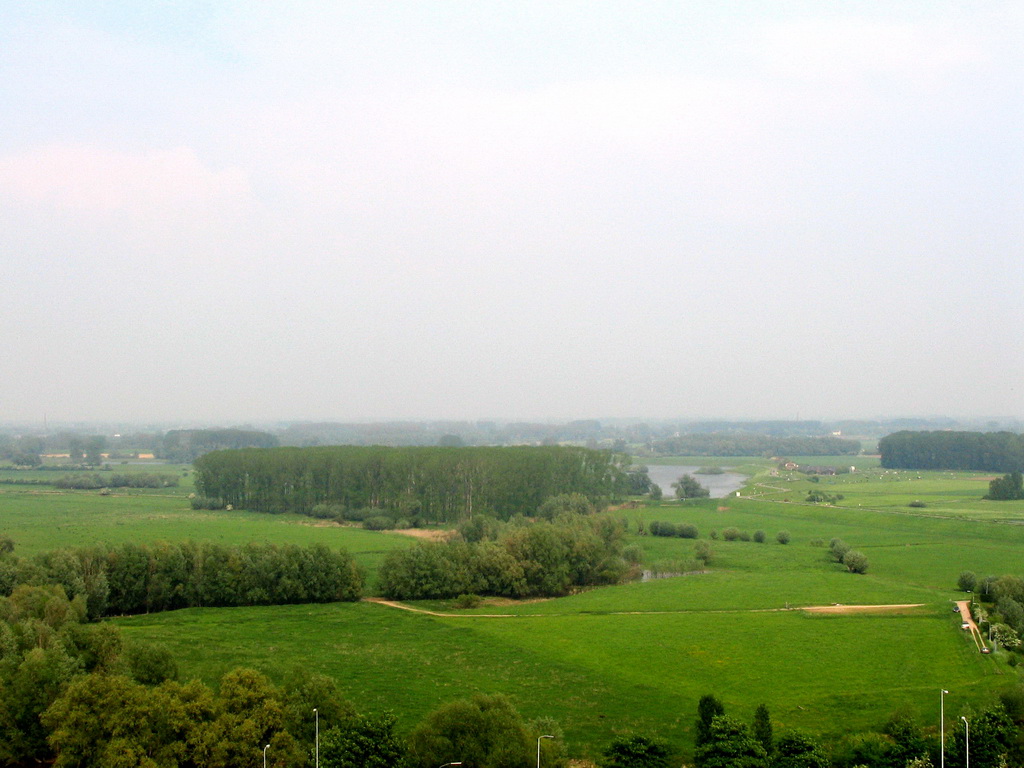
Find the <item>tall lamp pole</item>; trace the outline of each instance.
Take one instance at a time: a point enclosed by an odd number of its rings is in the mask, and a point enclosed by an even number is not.
[[[318,709],[314,707],[313,711],[315,716],[315,768],[319,768],[319,726]]]
[[[540,747],[542,739],[552,739],[555,737],[551,735],[540,735],[537,740],[537,768],[540,768]]]
[[[965,723],[965,768],[969,768],[969,725],[968,721],[965,717],[961,716],[961,720]]]
[[[940,768],[944,768],[944,758],[945,754],[944,743],[944,695],[950,693],[946,690],[942,688],[940,695]]]
[[[263,768],[266,768],[266,753],[270,746],[268,743],[263,749]]]

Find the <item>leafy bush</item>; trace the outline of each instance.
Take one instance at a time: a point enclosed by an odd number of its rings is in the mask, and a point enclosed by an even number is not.
[[[850,547],[843,540],[834,537],[830,542],[829,546],[831,555],[836,562],[842,562],[845,555],[850,551]]]
[[[651,535],[665,537],[673,537],[678,536],[676,524],[669,522],[655,521],[650,524],[650,531]]]
[[[618,737],[603,753],[603,758],[600,763],[601,768],[669,768],[671,752],[667,744],[640,736]]]
[[[756,530],[753,535],[753,540],[758,543],[764,543],[766,540],[766,535],[765,531],[761,530]]]
[[[676,530],[676,535],[681,538],[695,539],[698,538],[698,530],[694,524],[680,524]]]
[[[743,533],[737,527],[728,527],[722,530],[722,538],[726,541],[736,541],[742,539]]]
[[[470,593],[458,595],[453,602],[453,607],[457,609],[470,609],[478,607],[482,602],[483,598],[478,595]]]
[[[677,498],[684,499],[708,497],[711,491],[704,487],[692,476],[688,474],[684,474],[675,482],[671,485],[675,489]]]
[[[776,539],[778,543],[783,545],[787,544],[791,541],[791,537],[788,531],[783,530],[778,532],[776,536]],[[815,540],[819,543],[815,546],[821,546],[822,542],[819,540]]]
[[[977,586],[977,578],[975,573],[971,571],[962,571],[959,576],[957,582],[958,589],[965,592],[973,592]]]
[[[638,545],[633,544],[623,547],[622,556],[626,563],[633,565],[639,565],[643,559],[643,549]]]
[[[363,522],[363,527],[368,530],[382,531],[383,530],[392,530],[395,526],[395,521],[391,518],[387,516],[378,514],[371,517],[367,517]]]
[[[713,556],[713,551],[710,542],[706,541],[700,541],[696,543],[695,552],[695,557],[705,565],[711,561]]]
[[[924,508],[928,505],[924,502],[919,500],[914,500],[908,504],[909,507],[914,508]]]
[[[842,562],[849,572],[857,574],[861,574],[866,573],[868,566],[868,561],[865,555],[857,551],[849,550],[843,556]]]

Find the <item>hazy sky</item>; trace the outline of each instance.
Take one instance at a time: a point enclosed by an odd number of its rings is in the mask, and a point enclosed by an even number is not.
[[[3,0],[0,13],[0,419],[259,420],[290,419],[688,417],[824,418],[885,415],[1024,416],[1024,3],[1008,2],[779,2],[437,2],[66,2]]]

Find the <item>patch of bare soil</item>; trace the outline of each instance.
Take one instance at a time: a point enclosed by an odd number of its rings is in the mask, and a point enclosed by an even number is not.
[[[895,613],[922,607],[925,604],[901,604],[879,605],[845,605],[837,604],[826,606],[813,606],[801,608],[800,610],[817,613],[834,614],[870,614]]]
[[[616,505],[611,505],[607,507],[606,511],[613,512],[625,510],[638,509],[642,507],[643,505],[635,501],[631,501]]]
[[[728,506],[718,506],[716,511],[726,511],[730,509]]]
[[[446,541],[452,538],[456,533],[456,531],[439,529],[417,529],[412,528],[408,529],[394,530],[388,532],[404,535],[423,540],[432,541]]]

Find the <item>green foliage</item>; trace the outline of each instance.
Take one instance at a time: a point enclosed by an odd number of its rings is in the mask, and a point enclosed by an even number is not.
[[[843,494],[831,494],[820,491],[812,491],[806,495],[805,501],[812,503],[823,503],[834,504],[844,499],[845,498]]]
[[[922,432],[902,431],[891,434],[881,439],[878,446],[882,466],[886,468],[964,470],[1003,472],[1019,472],[1024,466],[1024,436],[1009,432],[972,432],[939,430]]]
[[[539,519],[552,520],[563,514],[578,515],[592,515],[595,510],[593,503],[582,493],[567,493],[551,496],[544,500],[536,512]]]
[[[867,573],[868,565],[868,559],[864,554],[854,550],[850,550],[843,555],[842,563],[850,573],[861,574]]]
[[[710,496],[710,491],[699,483],[691,474],[684,474],[675,482],[671,484],[675,490],[677,498],[682,499],[702,498]]]
[[[752,726],[752,735],[762,746],[767,754],[771,755],[773,751],[773,729],[768,709],[766,705],[762,703],[755,709],[754,718]]]
[[[993,479],[989,484],[989,491],[983,498],[993,500],[1017,500],[1024,499],[1024,479],[1020,471],[1016,471],[999,478]]]
[[[826,437],[782,437],[773,435],[724,433],[695,433],[653,442],[651,448],[657,454],[667,456],[788,456],[820,456],[857,455],[862,448],[859,441],[830,436]]]
[[[705,566],[713,559],[713,549],[709,541],[701,540],[695,545],[695,558]]]
[[[471,699],[452,702],[442,706],[428,715],[409,735],[409,764],[415,768],[433,768],[449,762],[460,761],[468,768],[530,768],[533,762],[534,743],[521,716],[506,697],[477,694]]]
[[[1013,722],[1001,705],[996,705],[968,718],[970,731],[969,735],[970,763],[971,768],[1002,768],[1006,763],[1007,756],[1013,748],[1016,734]],[[966,768],[966,750],[967,734],[962,722],[958,720],[951,735],[947,732],[947,746],[946,765],[952,768]]]
[[[57,583],[71,599],[81,598],[90,619],[111,613],[125,614],[175,609],[188,606],[249,605],[358,600],[362,593],[362,577],[352,558],[345,551],[333,552],[320,543],[308,547],[250,544],[243,547],[188,542],[181,544],[158,544],[151,546],[128,544],[110,548],[92,547],[54,550],[37,555],[30,563],[10,554],[4,560],[13,563],[8,589],[20,583]]]
[[[768,768],[768,756],[762,744],[752,736],[744,724],[732,717],[723,714],[716,716],[712,719],[707,740],[697,747],[695,754],[695,765],[699,768]]]
[[[832,558],[837,562],[842,563],[845,556],[850,550],[850,547],[842,539],[834,538],[829,542],[829,547]]]
[[[771,764],[773,768],[828,768],[829,762],[822,746],[808,735],[797,732],[792,732],[781,735],[775,742],[775,749]]]
[[[711,739],[712,725],[715,718],[724,714],[724,707],[720,700],[712,694],[705,694],[699,699],[697,709],[697,718],[695,726],[695,743],[698,748],[708,743]]]
[[[194,462],[196,489],[202,495],[221,498],[235,507],[260,512],[309,514],[317,504],[338,504],[347,509],[371,508],[396,511],[399,516],[418,515],[429,521],[453,522],[472,516],[476,510],[488,510],[503,520],[518,514],[534,514],[548,497],[581,493],[592,504],[601,504],[628,489],[622,456],[606,452],[566,446],[469,447],[465,448],[424,447],[338,446],[311,448],[285,448],[218,451],[201,456]]]
[[[278,445],[278,438],[268,433],[253,430],[233,429],[197,429],[193,430],[171,430],[164,435],[160,449],[161,457],[177,463],[189,463],[206,453],[223,450],[253,448],[272,448]]]
[[[753,536],[753,540],[758,543],[764,543],[766,540],[766,535],[765,531],[759,529],[754,532]]]
[[[666,744],[641,736],[634,736],[621,737],[612,742],[605,750],[600,764],[601,768],[669,768],[671,752]]]
[[[617,583],[627,571],[621,556],[622,524],[608,517],[576,519],[561,518],[559,523],[544,522],[505,529],[497,542],[422,542],[405,550],[394,550],[386,556],[379,573],[379,587],[384,595],[394,599],[428,599],[451,598],[463,594],[497,595],[509,597],[565,595],[575,587]]]
[[[395,732],[396,717],[391,713],[387,712],[375,717],[356,715],[348,718],[320,735],[320,764],[326,768],[389,768],[402,764],[405,754],[405,745]]]
[[[791,534],[787,531],[783,530],[776,533],[776,539],[778,543],[783,545],[788,544],[791,540]],[[820,545],[820,539],[819,542]]]

